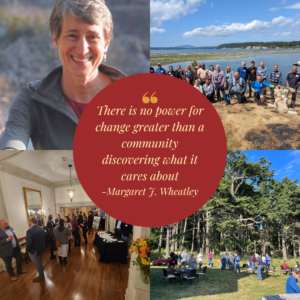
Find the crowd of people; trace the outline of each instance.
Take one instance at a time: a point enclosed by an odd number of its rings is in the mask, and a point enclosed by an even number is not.
[[[80,233],[82,232],[84,240],[83,246],[88,243],[87,234],[93,233],[93,224],[94,216],[98,216],[98,211],[88,211],[88,216],[84,213],[75,211],[72,215],[67,215],[62,218],[59,213],[53,222],[53,216],[50,214],[45,228],[36,216],[31,217],[30,222],[30,227],[26,233],[26,251],[32,261],[35,265],[39,275],[33,279],[33,282],[37,282],[42,280],[45,278],[42,257],[48,246],[50,250],[50,259],[57,259],[58,256],[60,264],[67,264],[67,258],[71,251],[71,241],[75,240],[74,247],[81,247],[81,237]],[[22,265],[22,257],[21,248],[13,228],[9,224],[8,220],[0,220],[0,257],[4,262],[6,270],[12,281],[18,280],[12,266],[12,258],[16,258],[17,272],[18,274],[27,273],[27,270],[23,270]],[[101,216],[105,218],[105,212],[100,212]],[[56,249],[57,251],[57,256],[53,254]]]
[[[249,86],[248,91],[248,97],[252,97],[252,92],[256,105],[262,105],[266,99],[267,87],[271,90],[271,99],[275,102],[274,89],[280,89],[282,82],[282,73],[279,71],[277,63],[273,66],[273,70],[269,72],[264,62],[260,62],[260,66],[256,68],[254,60],[251,63],[251,67],[247,68],[244,60],[234,73],[229,65],[223,73],[218,64],[216,66],[210,65],[208,70],[204,63],[196,65],[193,70],[189,63],[183,71],[180,64],[175,71],[172,66],[169,66],[169,72],[165,70],[159,62],[155,71],[153,67],[150,67],[150,73],[154,73],[168,75],[183,80],[192,85],[203,94],[206,96],[209,101],[213,103],[216,94],[217,99],[216,102],[222,102],[221,93],[226,105],[230,105],[232,99],[236,97],[239,104],[244,104],[247,100],[246,96],[247,86]],[[298,88],[300,84],[300,74],[297,70],[297,66],[293,66],[292,71],[287,74],[285,79],[286,87],[292,94],[290,108],[295,108],[296,97]]]

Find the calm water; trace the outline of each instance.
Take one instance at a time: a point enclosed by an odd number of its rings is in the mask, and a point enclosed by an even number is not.
[[[210,65],[214,65],[219,64],[222,70],[225,72],[227,66],[231,67],[233,71],[236,71],[239,66],[240,68],[242,60],[246,62],[246,67],[251,67],[251,60],[255,61],[257,68],[259,65],[260,61],[264,61],[267,68],[269,72],[273,69],[273,64],[278,64],[278,69],[282,74],[282,85],[285,85],[285,78],[288,72],[292,70],[293,63],[300,61],[300,53],[284,53],[282,54],[261,54],[254,56],[246,58],[229,59],[229,60],[224,59],[204,60],[198,61],[198,63],[205,63],[207,69]],[[178,62],[178,63],[169,64],[173,66],[174,70],[177,69],[177,65],[180,64],[183,69],[185,69],[186,65],[192,62]],[[162,65],[167,70],[169,69],[169,65]],[[298,65],[298,70],[300,73],[300,68]]]
[[[269,51],[288,50],[293,50],[291,49],[175,49],[173,50],[150,50],[150,54],[155,54],[164,53],[162,54],[171,53],[199,53],[218,52],[244,52],[263,51]]]

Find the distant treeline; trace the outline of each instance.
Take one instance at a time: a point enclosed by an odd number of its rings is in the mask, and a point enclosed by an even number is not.
[[[214,46],[212,47],[192,47],[194,48],[188,47],[189,48],[183,47],[150,47],[150,50],[174,50],[179,49],[177,50],[184,49],[215,49],[218,47]]]
[[[234,43],[222,44],[217,47],[217,49],[228,48],[239,48],[244,49],[249,46],[254,47],[258,47],[258,46],[262,47],[273,48],[279,47],[281,48],[285,48],[300,47],[300,41],[293,41],[291,42],[256,42],[238,43]]]

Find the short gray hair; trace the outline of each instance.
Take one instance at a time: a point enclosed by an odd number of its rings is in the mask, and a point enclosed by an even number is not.
[[[111,40],[113,37],[113,24],[112,17],[111,13],[106,5],[104,0],[56,0],[49,20],[49,27],[53,35],[58,39],[61,33],[62,22],[65,17],[69,14],[82,21],[89,24],[96,25],[103,24],[105,36],[107,40]]]

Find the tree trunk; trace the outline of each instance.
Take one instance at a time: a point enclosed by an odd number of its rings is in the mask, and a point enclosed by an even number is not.
[[[281,231],[282,237],[282,248],[283,256],[283,260],[287,260],[286,242],[286,238],[284,230],[284,218],[282,218],[281,223],[281,227],[282,233]]]
[[[200,232],[201,234],[200,229],[200,212],[198,209],[198,211],[197,218],[198,216],[197,223],[197,253],[199,253],[200,249]]]
[[[175,241],[175,252],[177,252],[178,244],[178,240],[176,236]],[[175,233],[178,234],[178,223],[179,222],[175,223]]]
[[[297,255],[296,254],[295,247],[296,249],[295,236],[295,227],[293,226],[292,240],[293,252],[293,256],[296,260]]]
[[[163,230],[163,225],[161,228],[159,241],[158,248],[158,252],[161,253],[162,242]]]
[[[183,251],[185,236],[187,224],[187,219],[186,217],[184,225],[183,234],[181,248],[181,253]]]
[[[166,245],[166,256],[169,257],[170,253],[170,225],[167,225],[167,230]]]
[[[207,256],[210,250],[209,236],[210,230],[210,226],[208,218],[210,217],[210,213],[206,207],[206,256]]]
[[[278,249],[280,250],[281,249],[280,236],[281,235],[280,232],[280,223],[278,220]]]
[[[191,253],[193,253],[194,247],[194,239],[195,225],[195,212],[194,214],[193,223],[192,238]]]

